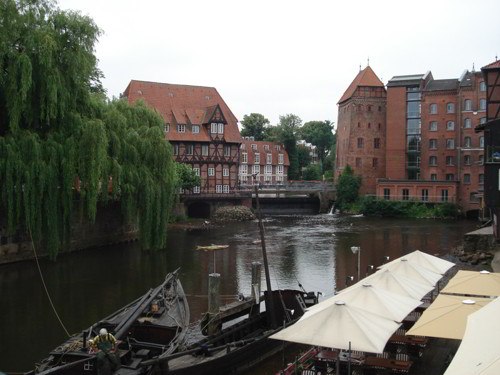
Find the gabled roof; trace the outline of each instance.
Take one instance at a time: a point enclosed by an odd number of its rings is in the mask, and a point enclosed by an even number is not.
[[[366,68],[360,71],[338,102],[337,105],[347,100],[352,97],[356,90],[360,86],[384,87],[384,85],[373,71],[369,65]]]
[[[481,69],[485,69],[500,68],[500,60],[498,60],[496,61],[491,63],[481,68]]]
[[[214,87],[210,87],[170,84],[154,82],[131,80],[124,93],[130,104],[142,99],[146,103],[157,110],[163,117],[165,123],[171,125],[167,136],[169,140],[180,141],[210,141],[210,135],[202,125],[209,123],[214,116],[219,116],[221,121],[226,124],[224,128],[224,138],[226,142],[241,143],[242,141],[237,124],[237,119]],[[177,133],[176,124],[186,124],[186,129],[184,133]],[[192,133],[191,125],[200,125],[200,133]]]

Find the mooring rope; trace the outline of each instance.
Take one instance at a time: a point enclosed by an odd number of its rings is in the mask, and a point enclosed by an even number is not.
[[[30,227],[28,226],[29,231],[31,240],[32,246],[34,253],[37,266],[41,280],[47,296],[51,306],[59,322],[69,338],[71,336],[62,321],[55,307],[51,298],[47,287],[42,273],[37,254]]]

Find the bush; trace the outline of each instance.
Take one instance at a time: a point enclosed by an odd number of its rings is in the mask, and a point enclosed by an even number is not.
[[[422,218],[454,218],[459,215],[459,211],[456,205],[451,203],[435,204],[424,204],[417,201],[395,201],[376,199],[373,197],[363,197],[359,199],[359,212],[367,216],[401,217]],[[352,210],[355,206],[351,205]]]

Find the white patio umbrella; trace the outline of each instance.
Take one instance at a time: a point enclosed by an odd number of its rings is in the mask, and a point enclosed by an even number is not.
[[[486,306],[473,313],[468,316],[466,330],[461,344],[452,361],[444,375],[496,375],[500,374],[500,321],[498,318],[500,315],[500,299],[496,298]]]
[[[280,340],[318,346],[348,350],[351,343],[351,350],[375,353],[382,353],[387,342],[400,325],[392,320],[384,318],[340,300],[327,307],[303,317],[299,321],[275,334],[270,338]]]
[[[309,308],[305,315],[311,315],[323,309],[327,308],[339,300],[348,303],[352,306],[358,307],[376,315],[393,320],[400,323],[407,315],[422,303],[419,299],[411,298],[400,294],[396,294],[370,283],[371,280],[365,279],[335,296]]]
[[[488,304],[492,300],[488,298],[470,297],[440,294],[430,306],[425,310],[420,318],[406,334],[413,335],[454,339],[462,339],[464,335],[467,319],[469,315],[477,311]]]
[[[441,293],[464,294],[486,296],[500,296],[500,273],[491,273],[487,271],[469,271],[459,270],[455,276],[451,278],[445,288],[442,289]]]
[[[442,275],[423,267],[418,264],[411,261],[405,258],[400,258],[392,262],[381,267],[381,269],[386,269],[392,272],[396,273],[401,274],[416,281],[420,283],[426,284],[434,287],[437,283],[442,277]]]
[[[420,251],[420,250],[416,250],[412,252],[394,260],[383,265],[378,268],[384,268],[401,259],[406,259],[435,273],[443,274],[455,265],[455,263],[451,262],[429,254]]]

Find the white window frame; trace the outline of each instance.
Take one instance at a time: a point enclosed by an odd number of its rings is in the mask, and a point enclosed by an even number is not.
[[[284,169],[283,165],[278,165],[276,168],[276,174],[282,175],[284,173]]]
[[[177,127],[177,132],[180,133],[185,133],[185,125],[183,124],[178,124]]]
[[[279,154],[279,157],[278,164],[284,164],[284,154]]]
[[[216,193],[222,193],[223,190],[222,185],[216,185]]]
[[[464,147],[468,148],[472,147],[472,138],[470,136],[466,136],[465,138],[464,136]]]
[[[200,192],[200,186],[195,186],[193,189],[193,193],[195,194],[199,194]]]
[[[486,90],[486,83],[485,81],[481,81],[479,84],[479,91],[481,92],[485,92]]]
[[[164,133],[168,133],[169,131],[169,124],[164,124]]]
[[[230,185],[227,184],[223,185],[223,193],[227,193],[225,194],[229,193],[229,186]]]
[[[429,157],[429,165],[432,166],[436,166],[437,164],[437,157],[432,155],[432,156]]]
[[[227,145],[224,145],[224,156],[228,157],[229,156],[231,155],[231,146]]]
[[[453,121],[447,121],[446,130],[449,131],[454,131],[455,129],[455,122]]]
[[[224,177],[228,177],[229,175],[229,168],[223,168],[223,175]]]
[[[244,164],[246,165],[240,165],[240,175],[247,175],[248,173],[248,165]]]
[[[275,178],[277,182],[283,182],[283,177],[284,179],[283,175],[277,175]]]
[[[177,143],[173,144],[173,154],[174,156],[178,156],[179,154],[179,145],[180,144]]]
[[[267,145],[264,145],[264,150],[267,151],[269,150],[269,145],[265,144]]]
[[[484,111],[482,110],[486,110],[487,104],[487,103],[486,99],[483,98],[479,100],[479,110]]]
[[[208,176],[215,176],[215,168],[208,168]]]
[[[454,103],[447,103],[447,113],[455,113],[455,108]]]
[[[472,111],[472,100],[470,99],[465,99],[464,102],[464,111]]]
[[[446,139],[446,149],[450,150],[455,149],[455,139]]]
[[[257,144],[251,144],[252,151],[253,150],[257,150]]]
[[[192,133],[195,134],[199,134],[200,132],[200,126],[198,125],[193,125],[192,128]]]
[[[436,121],[431,121],[429,124],[429,131],[434,132],[434,131],[438,131],[438,122]]]
[[[479,147],[485,148],[484,147],[484,136],[480,136],[479,139]]]
[[[193,170],[196,176],[200,176],[200,168],[193,168]]]
[[[194,149],[194,145],[192,144],[185,144],[185,154],[188,155],[193,155]]]
[[[223,123],[219,123],[218,126],[218,134],[224,134],[224,125]]]
[[[252,175],[257,174],[258,177],[260,174],[260,165],[257,164],[252,166]]]
[[[265,182],[269,182],[272,181],[272,175],[264,175],[264,180]]]
[[[276,150],[279,151],[281,150],[281,145],[275,145]]]
[[[248,163],[248,154],[245,152],[243,152],[242,155],[242,163]]]
[[[267,164],[272,164],[272,155],[273,154],[269,153],[267,155]]]
[[[264,174],[272,174],[272,165],[265,165],[264,168]]]
[[[468,129],[472,128],[472,119],[470,118],[465,118],[464,121],[464,129]]]
[[[209,145],[203,144],[201,146],[201,155],[204,156],[208,156],[209,152]]]
[[[217,132],[218,124],[216,123],[211,123],[211,133],[213,134],[217,134]]]
[[[431,103],[429,106],[429,114],[437,114],[438,112],[438,107],[436,103]]]
[[[260,164],[260,152],[259,154],[258,152],[254,154],[254,164]]]

